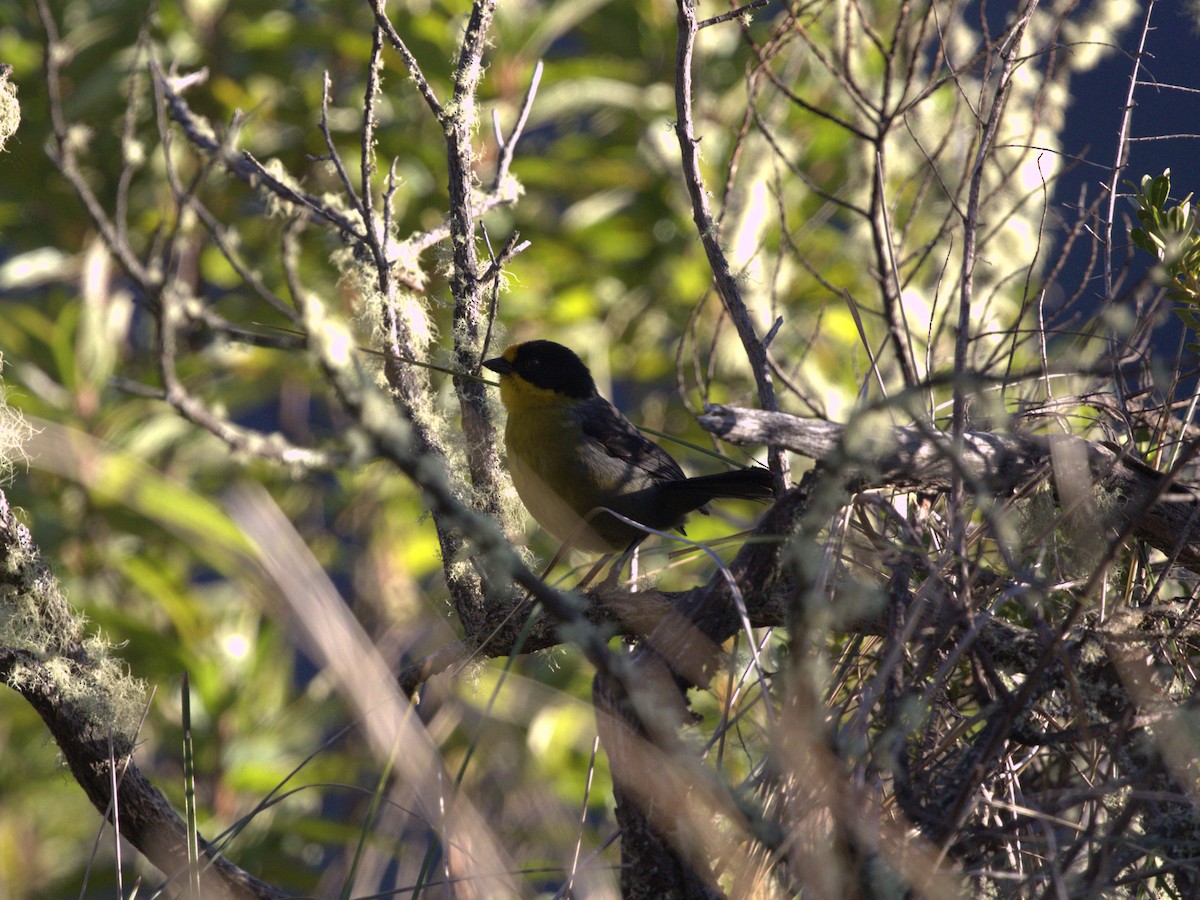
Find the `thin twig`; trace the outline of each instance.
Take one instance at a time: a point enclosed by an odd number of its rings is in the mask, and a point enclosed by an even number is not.
[[[382,89],[380,73],[383,67],[383,32],[377,21],[372,31],[372,48],[369,62],[367,83],[364,92],[364,111],[360,147],[361,208],[368,235],[374,239],[373,243],[377,248],[377,265],[382,270],[388,269],[381,246],[390,238],[386,231],[381,235],[376,235],[374,227],[374,207],[372,182],[375,172],[375,131],[377,127],[377,101]]]
[[[967,399],[965,378],[968,365],[967,355],[971,336],[971,317],[977,244],[979,237],[980,196],[985,165],[991,159],[993,145],[1004,111],[1021,40],[1039,0],[1028,0],[1006,37],[1006,45],[1001,52],[1001,68],[989,113],[979,140],[972,168],[964,224],[964,241],[954,359],[954,371],[959,378],[955,381],[951,431],[956,444],[961,441],[966,425]],[[962,552],[966,529],[965,512],[963,507],[964,487],[961,478],[957,478],[951,493],[950,512],[952,517],[951,538],[952,548],[959,554],[964,572],[967,562]],[[964,589],[968,581],[964,578],[960,582]]]
[[[728,261],[720,244],[699,164],[699,139],[695,135],[693,101],[694,48],[698,27],[694,0],[678,0],[675,102],[677,116],[675,129],[682,158],[682,170],[692,203],[693,218],[712,271],[717,291],[739,335],[756,383],[760,405],[767,410],[778,409],[766,351],[757,335]],[[770,463],[778,488],[782,489],[788,483],[789,467],[786,456],[775,447],[769,450]]]
[[[38,14],[46,34],[46,47],[43,63],[43,69],[51,124],[54,137],[49,154],[82,202],[110,253],[133,279],[143,285],[155,285],[159,280],[142,263],[109,217],[80,168],[76,154],[76,141],[72,137],[64,114],[61,81],[61,68],[66,59],[67,47],[61,40],[48,0],[35,0]]]
[[[285,202],[325,220],[352,239],[361,242],[367,237],[356,224],[319,198],[279,179],[248,151],[237,151],[223,143],[210,123],[192,111],[180,92],[183,84],[190,83],[184,79],[169,79],[156,64],[152,62],[151,69],[156,79],[160,81],[170,117],[180,126],[194,147],[218,159],[226,171],[253,187],[270,192]]]
[[[320,128],[328,153],[327,159],[334,167],[350,204],[356,210],[363,216],[364,225],[369,230],[369,220],[365,214],[363,207],[365,200],[361,200],[357,194],[337,149],[329,126],[328,117],[331,89],[331,80],[327,69],[323,74]]]
[[[517,145],[522,135],[532,108],[544,69],[543,61],[539,59],[535,65],[525,97],[512,132],[507,141],[503,140],[497,124],[496,135],[500,150],[500,154],[492,189],[493,193],[500,193],[512,163]]]
[[[445,113],[432,88],[423,73],[416,59],[386,16],[385,0],[371,0],[376,23],[393,47],[401,57],[407,70],[417,87],[419,92],[436,119],[440,122],[444,119]]]
[[[721,14],[699,22],[696,30],[700,30],[735,19],[747,17],[750,12],[768,5],[773,0],[753,0],[753,2]]]

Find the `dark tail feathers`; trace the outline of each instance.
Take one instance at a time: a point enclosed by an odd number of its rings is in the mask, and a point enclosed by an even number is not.
[[[715,498],[738,498],[764,502],[774,499],[773,481],[770,471],[764,468],[754,467],[688,478],[663,486],[679,497],[694,498],[699,505]]]

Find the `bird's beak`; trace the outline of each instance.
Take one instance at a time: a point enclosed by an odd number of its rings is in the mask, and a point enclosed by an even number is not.
[[[507,375],[513,373],[515,370],[511,362],[503,357],[497,357],[482,362],[482,366],[501,375]]]

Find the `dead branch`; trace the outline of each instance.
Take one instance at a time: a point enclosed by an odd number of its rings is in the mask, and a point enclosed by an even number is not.
[[[860,428],[779,413],[712,405],[699,420],[701,426],[733,444],[775,444],[826,464],[843,479],[852,479],[858,489],[881,488],[928,492],[950,491],[956,472],[975,496],[1007,497],[1026,484],[1045,479],[1064,505],[1092,489],[1100,489],[1115,501],[1115,516],[1105,524],[1116,531],[1130,525],[1133,535],[1186,567],[1200,571],[1200,496],[1114,446],[1067,435],[965,432],[961,446],[955,446],[948,435],[926,427]]]

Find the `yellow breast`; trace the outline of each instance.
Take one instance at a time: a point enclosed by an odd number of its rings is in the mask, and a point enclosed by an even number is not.
[[[604,514],[588,514],[601,507],[612,508],[633,519],[645,519],[645,476],[621,460],[614,459],[600,443],[583,432],[579,416],[586,414],[586,401],[580,402],[516,377],[501,378],[501,396],[508,413],[505,438],[509,469],[515,488],[529,512],[543,528],[561,541],[570,541],[573,547],[591,552],[623,551],[641,531]]]

